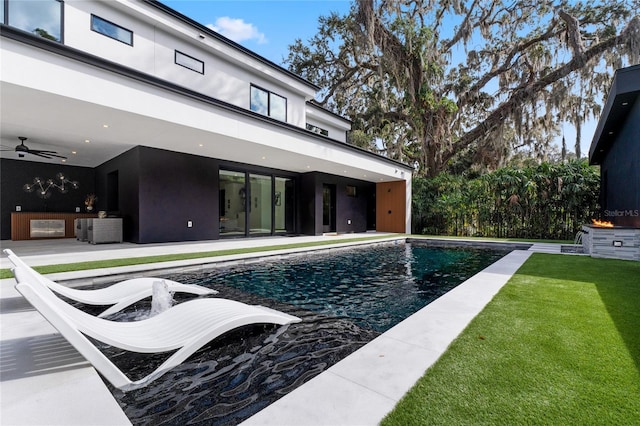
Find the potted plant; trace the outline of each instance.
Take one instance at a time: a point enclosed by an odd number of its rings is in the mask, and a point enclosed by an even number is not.
[[[93,211],[94,206],[96,201],[97,201],[97,196],[94,194],[88,194],[85,199],[85,207],[87,212],[89,212]]]

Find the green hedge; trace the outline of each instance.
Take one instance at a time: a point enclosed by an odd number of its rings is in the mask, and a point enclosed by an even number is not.
[[[434,235],[478,236],[505,238],[559,239],[572,240],[583,224],[599,216],[599,174],[596,168],[588,166],[585,160],[557,164],[543,163],[537,166],[522,168],[506,168],[472,179],[459,175],[442,174],[434,178],[416,177],[413,182],[413,232]]]

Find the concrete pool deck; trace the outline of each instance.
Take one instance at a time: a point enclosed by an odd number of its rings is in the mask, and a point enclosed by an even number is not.
[[[378,423],[424,372],[446,349],[451,342],[484,307],[533,251],[560,253],[560,244],[535,244],[527,251],[514,251],[329,369],[244,422],[245,425],[373,425]],[[130,423],[97,373],[15,290],[13,278],[0,281],[0,424],[13,425],[122,425]],[[284,237],[152,245],[121,244],[94,246],[72,240],[59,240],[16,242],[2,240],[2,249],[10,248],[32,266],[179,253],[204,252],[237,248],[262,247],[296,243],[330,242],[330,245],[227,256],[87,271],[52,274],[48,276],[57,281],[98,282],[106,276],[121,275],[141,275],[152,271],[181,268],[192,270],[207,262],[233,261],[295,252],[324,249],[355,244],[340,241],[356,237],[377,236],[386,237],[373,242],[407,238],[403,236],[372,234],[349,234],[333,236],[304,237]],[[10,268],[10,263],[3,254],[0,258],[0,268]]]

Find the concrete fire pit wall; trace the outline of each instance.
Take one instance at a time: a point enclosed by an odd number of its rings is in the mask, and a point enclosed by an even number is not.
[[[582,239],[584,253],[589,254],[593,257],[611,258],[640,261],[640,229],[634,228],[616,227],[610,228],[591,226],[586,225],[582,227],[583,232]]]

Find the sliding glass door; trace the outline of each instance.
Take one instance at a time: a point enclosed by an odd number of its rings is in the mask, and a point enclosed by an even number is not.
[[[272,202],[272,177],[253,174],[249,174],[250,190],[251,197],[249,205],[250,219],[249,221],[250,225],[249,231],[250,235],[267,234],[272,234],[272,211],[273,207]]]
[[[220,236],[251,236],[295,233],[295,179],[240,171],[221,170],[219,174],[219,224]]]
[[[281,233],[279,234],[290,233],[295,233],[295,207],[295,182],[292,178],[275,177],[274,210],[275,221],[274,219],[275,233]]]
[[[219,230],[221,236],[225,235],[244,236],[246,233],[246,204],[247,193],[245,173],[224,170],[220,170],[219,175]]]

